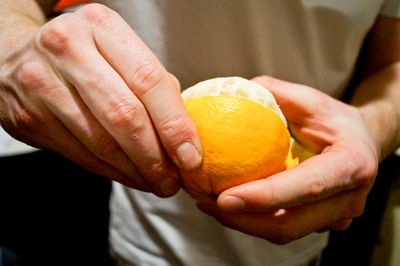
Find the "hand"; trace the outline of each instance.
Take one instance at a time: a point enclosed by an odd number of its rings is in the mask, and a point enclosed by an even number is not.
[[[180,95],[180,86],[176,78],[168,73],[153,54],[117,13],[101,5],[91,4],[73,13],[61,15],[40,28],[32,40],[5,60],[0,72],[0,124],[14,137],[36,147],[52,149],[93,172],[106,176],[131,187],[146,191],[150,191],[160,196],[168,196],[174,194],[179,188],[177,169],[172,162],[184,169],[191,169],[201,162],[201,145],[195,126],[187,113]]]
[[[286,82],[268,77],[258,77],[253,80],[264,86],[272,92],[290,124],[290,129],[293,136],[305,146],[319,154],[304,161],[294,168],[265,178],[228,189],[219,195],[217,205],[199,204],[200,209],[213,216],[221,223],[231,228],[281,244],[300,238],[316,231],[335,230],[344,230],[349,226],[353,218],[362,214],[368,193],[373,185],[377,170],[378,162],[378,150],[367,128],[360,111],[356,108],[336,100],[318,91],[306,86]]]

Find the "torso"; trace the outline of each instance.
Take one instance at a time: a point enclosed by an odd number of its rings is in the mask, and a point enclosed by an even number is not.
[[[232,0],[206,1],[184,0],[100,0],[105,4],[118,11],[148,45],[170,72],[177,76],[184,88],[202,80],[218,76],[240,76],[248,78],[264,74],[318,88],[335,97],[340,97],[345,89],[352,74],[358,54],[364,38],[376,19],[383,1],[335,0],[328,1],[306,0]],[[314,234],[284,246],[277,246],[266,241],[225,228],[197,210],[193,201],[183,192],[172,198],[161,200],[151,195],[127,189],[115,183],[112,199],[111,242],[115,253],[128,261],[142,265],[292,265],[304,263],[320,252],[326,243],[327,234]]]

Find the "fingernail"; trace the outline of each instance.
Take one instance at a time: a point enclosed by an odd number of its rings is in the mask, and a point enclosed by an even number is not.
[[[229,212],[240,212],[246,209],[246,204],[244,200],[240,198],[233,196],[224,196],[218,203],[219,207],[224,211]]]
[[[177,177],[173,177],[164,180],[157,184],[158,188],[159,191],[165,196],[171,196],[173,195],[179,190],[180,186]]]
[[[191,170],[199,165],[201,161],[201,157],[199,153],[195,147],[189,142],[183,142],[176,150],[176,152],[178,164],[179,167],[185,170]]]

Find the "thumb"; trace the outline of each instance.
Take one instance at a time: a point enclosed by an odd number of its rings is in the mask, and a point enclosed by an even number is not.
[[[295,83],[285,81],[268,76],[258,76],[251,80],[258,83],[267,89],[273,94],[283,113],[287,119],[293,122],[296,122],[300,119],[306,118],[317,114],[316,109],[320,107],[327,95],[317,90],[307,86]]]
[[[332,114],[330,110],[335,110],[332,105],[338,103],[338,101],[324,93],[310,87],[277,79],[267,76],[262,76],[251,79],[263,86],[271,92],[275,98],[282,112],[289,123],[291,135],[305,147],[310,150],[316,153],[320,153],[327,145],[327,136],[325,131],[326,127],[326,121],[330,118]]]

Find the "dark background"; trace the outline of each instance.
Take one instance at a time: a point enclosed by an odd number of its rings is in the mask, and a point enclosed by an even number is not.
[[[10,261],[16,259],[18,265],[110,265],[111,260],[108,254],[108,220],[109,216],[108,201],[111,188],[111,184],[109,180],[91,173],[79,167],[60,156],[50,151],[41,151],[25,155],[4,158],[0,158],[0,245],[7,248],[3,253],[3,257]],[[16,258],[6,250],[16,252]]]
[[[108,253],[108,227],[109,211],[108,204],[111,187],[110,181],[104,178],[91,173],[79,167],[60,156],[50,151],[42,151],[24,155],[4,158],[0,158],[0,245],[3,249],[1,266],[16,265],[20,266],[43,265],[112,265],[112,261]],[[378,239],[378,231],[389,192],[390,184],[394,177],[400,173],[400,158],[392,155],[381,164],[377,180],[369,196],[364,214],[359,218],[355,219],[348,230],[341,232],[331,232],[328,248],[325,250],[321,265],[369,265],[373,247]]]

